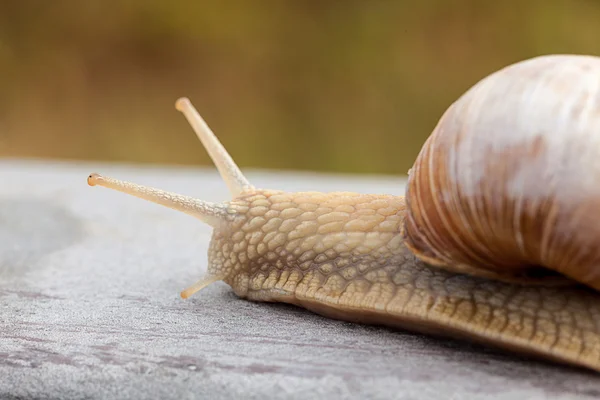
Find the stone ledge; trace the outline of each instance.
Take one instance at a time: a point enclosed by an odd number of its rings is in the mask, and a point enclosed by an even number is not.
[[[314,398],[383,399],[542,399],[549,398],[590,399],[600,397],[600,379],[595,373],[520,358],[473,345],[397,331],[330,320],[295,307],[276,304],[255,304],[236,298],[226,284],[218,282],[187,301],[178,298],[179,291],[197,279],[204,267],[210,229],[192,218],[112,191],[86,186],[86,174],[93,171],[210,200],[223,201],[229,196],[215,169],[139,167],[116,165],[0,160],[0,381],[0,398],[113,398],[309,399]],[[362,192],[402,193],[401,179],[253,171],[247,175],[256,186],[293,190],[350,190]]]

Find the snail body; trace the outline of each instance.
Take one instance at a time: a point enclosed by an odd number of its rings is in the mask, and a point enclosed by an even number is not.
[[[600,225],[595,217],[600,206],[600,188],[595,187],[600,166],[600,66],[600,58],[585,56],[543,56],[509,66],[480,81],[448,109],[423,147],[409,175],[406,197],[376,194],[301,192],[293,193],[255,188],[250,184],[187,98],[178,100],[176,107],[186,116],[229,187],[233,200],[217,204],[93,174],[88,177],[88,183],[118,190],[192,215],[214,227],[208,254],[208,270],[203,278],[180,295],[185,298],[219,279],[229,284],[237,295],[248,300],[291,303],[331,318],[395,327],[440,336],[456,337],[600,371],[600,293],[599,243]]]

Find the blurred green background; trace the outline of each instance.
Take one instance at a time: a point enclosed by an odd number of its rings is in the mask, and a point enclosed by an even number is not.
[[[405,174],[443,111],[469,87],[486,75],[510,63],[547,53],[583,53],[600,55],[600,0],[551,0],[495,1],[480,0],[378,1],[327,0],[215,1],[66,1],[0,0],[0,157],[32,157],[130,162],[210,165],[210,161],[181,114],[173,109],[176,98],[188,95],[241,167],[349,172]]]

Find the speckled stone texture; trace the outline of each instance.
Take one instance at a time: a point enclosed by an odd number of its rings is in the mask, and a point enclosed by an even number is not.
[[[85,180],[92,171],[213,201],[228,200],[227,189],[214,169],[162,168],[8,160],[0,161],[0,399],[183,399],[194,398],[229,399],[307,399],[318,398],[365,399],[595,399],[600,397],[600,374],[522,358],[473,345],[382,328],[330,320],[295,307],[278,304],[253,303],[236,298],[225,283],[216,283],[188,300],[179,298],[179,291],[198,279],[205,267],[210,228],[191,217],[103,188],[90,188]],[[350,190],[365,193],[402,194],[403,182],[397,178],[339,176],[251,171],[246,176],[258,187],[291,190]]]

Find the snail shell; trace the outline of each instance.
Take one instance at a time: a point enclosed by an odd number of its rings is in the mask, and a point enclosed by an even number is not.
[[[254,301],[283,302],[298,305],[325,316],[355,322],[385,325],[429,334],[456,337],[600,371],[600,294],[590,289],[600,287],[596,265],[600,259],[599,188],[600,149],[597,137],[600,133],[600,58],[558,55],[535,58],[505,68],[480,81],[448,109],[425,144],[408,177],[407,196],[349,193],[287,192],[256,188],[250,184],[188,99],[180,99],[175,106],[184,113],[230,189],[232,201],[214,203],[94,174],[88,176],[88,184],[104,186],[190,214],[214,228],[208,252],[208,268],[203,278],[180,294],[186,298],[217,280],[225,281],[239,297]]]
[[[410,174],[406,195],[408,209],[404,234],[407,246],[421,259],[431,264],[482,276],[496,275],[497,279],[518,280],[544,273],[540,266],[600,290],[600,58],[591,56],[554,55],[539,57],[509,66],[485,78],[469,90],[446,111],[419,154]]]

